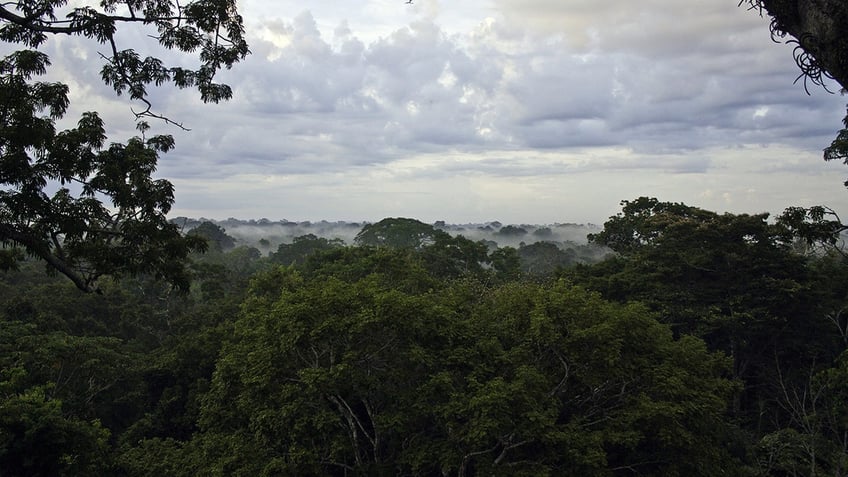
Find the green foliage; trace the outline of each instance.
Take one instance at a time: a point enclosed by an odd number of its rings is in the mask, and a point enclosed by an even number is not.
[[[4,317],[0,323],[0,435],[0,467],[7,476],[102,475],[109,465],[108,440],[110,434],[97,419],[99,410],[104,410],[109,388],[122,378],[121,372],[126,364],[114,341],[106,338],[90,338],[70,336],[59,331],[41,335],[34,326]]]
[[[511,247],[503,247],[493,251],[490,255],[490,260],[497,277],[503,282],[515,280],[520,277],[521,269],[521,258],[516,249]]]
[[[780,379],[781,393],[778,398],[790,413],[791,419],[786,426],[762,437],[757,447],[757,455],[762,469],[770,475],[843,475],[848,468],[848,374],[848,350],[832,366],[814,374],[810,373],[801,385]]]
[[[775,224],[768,223],[766,214],[754,215],[719,214],[679,204],[664,203],[653,199],[641,198],[631,202],[625,201],[622,213],[610,218],[603,231],[589,239],[619,252],[619,258],[588,271],[590,276],[596,273],[597,279],[586,277],[588,283],[615,299],[640,299],[662,313],[664,320],[674,324],[679,332],[692,333],[706,338],[711,345],[734,355],[742,372],[749,364],[743,355],[759,356],[775,345],[774,329],[782,329],[786,337],[812,325],[807,319],[811,314],[814,294],[810,286],[805,257],[794,252],[794,244],[801,236],[816,237],[823,229],[834,230],[829,224],[810,226],[803,220],[807,213],[805,209],[790,210]]]
[[[508,225],[501,228],[497,231],[495,235],[499,236],[508,237],[521,237],[527,234],[527,230],[521,227],[513,225]]]
[[[830,146],[824,149],[824,157],[825,161],[840,160],[845,164],[848,165],[848,113],[843,120],[844,128],[839,131]],[[846,181],[844,186],[848,187],[848,181]]]
[[[651,318],[645,308],[616,306],[564,283],[548,286],[522,284],[486,290],[473,281],[450,282],[429,290],[398,287],[398,277],[387,281],[380,271],[363,274],[304,275],[282,268],[267,277],[277,284],[276,293],[268,288],[272,282],[256,282],[236,325],[233,342],[223,350],[201,417],[201,431],[192,442],[195,459],[205,462],[204,472],[217,475],[341,475],[345,472],[371,474],[381,473],[483,475],[605,475],[617,467],[635,466],[647,473],[670,475],[695,471],[718,475],[720,468],[732,473],[735,462],[721,447],[722,414],[734,385],[722,377],[728,363],[721,357],[707,353],[703,344],[694,339],[674,341],[670,332]]]
[[[782,240],[786,243],[791,243],[797,247],[806,247],[800,252],[819,253],[821,248],[833,250],[844,245],[841,233],[848,230],[848,226],[842,224],[840,219],[833,209],[823,206],[814,206],[809,208],[795,207],[788,208],[777,218],[776,226],[782,233]]]
[[[244,39],[243,23],[233,0],[200,0],[181,5],[165,0],[157,0],[141,3],[134,1],[103,0],[98,6],[83,5],[67,8],[64,0],[33,1],[26,0],[5,3],[0,10],[0,40],[23,45],[30,48],[38,48],[52,35],[63,34],[84,36],[111,47],[111,56],[107,56],[101,75],[105,83],[113,87],[118,94],[127,93],[132,99],[146,101],[148,87],[169,81],[179,88],[197,88],[205,102],[218,102],[231,96],[231,88],[214,82],[215,73],[222,68],[229,68],[248,54],[248,47]],[[124,28],[133,25],[152,25],[158,31],[154,38],[163,49],[197,53],[201,65],[195,70],[179,66],[168,67],[156,57],[141,58],[134,49],[119,50],[116,35],[120,26]],[[119,10],[130,11],[127,16]]]
[[[767,214],[751,215],[720,214],[680,204],[667,203],[642,197],[633,202],[623,201],[623,211],[605,223],[603,231],[590,237],[590,241],[607,246],[619,254],[618,258],[592,269],[584,269],[591,275],[597,272],[597,280],[587,277],[587,282],[615,299],[639,299],[648,303],[683,332],[707,336],[716,331],[720,334],[730,325],[751,331],[771,328],[796,313],[803,313],[810,290],[803,285],[807,280],[804,257],[793,252],[793,244],[799,236],[798,228],[789,227],[785,218],[772,225],[767,220]],[[721,347],[730,353],[731,342],[725,341]],[[792,220],[801,226],[804,221]]]
[[[834,391],[821,384],[820,376],[836,371],[835,357],[848,346],[843,315],[847,295],[843,278],[848,270],[838,236],[845,228],[827,207],[789,208],[771,224],[765,215],[717,214],[681,204],[662,203],[654,199],[643,198],[623,202],[622,212],[611,218],[591,240],[611,247],[619,255],[598,265],[581,268],[569,275],[615,300],[640,300],[659,312],[661,320],[672,324],[676,333],[701,336],[712,350],[721,350],[733,359],[733,372],[745,385],[731,409],[753,435],[760,468],[770,475],[817,475],[821,465],[830,473],[843,466],[839,425],[823,424],[824,408]]]
[[[198,475],[195,471],[199,466],[191,460],[191,449],[187,447],[181,442],[171,438],[153,438],[139,441],[136,446],[127,448],[118,457],[119,461],[118,465],[122,474],[137,477],[193,477]]]
[[[187,235],[201,238],[205,240],[209,247],[210,251],[219,253],[227,251],[235,247],[235,239],[227,234],[223,228],[209,221],[204,221],[196,227],[190,230]]]
[[[354,240],[357,245],[366,246],[419,249],[424,246],[432,244],[440,235],[447,235],[446,233],[420,221],[408,218],[386,218],[376,223],[366,225],[357,235]]]
[[[57,132],[55,122],[63,117],[69,105],[68,86],[34,79],[46,73],[51,61],[39,48],[54,34],[82,35],[112,48],[102,72],[103,80],[119,94],[125,93],[147,106],[136,118],[151,117],[165,119],[151,111],[147,88],[170,80],[179,88],[197,87],[203,100],[217,102],[231,97],[230,87],[213,82],[216,71],[232,66],[249,52],[243,38],[242,21],[232,0],[202,0],[180,6],[165,0],[147,2],[103,1],[98,7],[84,6],[67,7],[64,0],[7,2],[0,6],[0,40],[23,48],[0,59],[0,189],[0,246],[18,248],[46,262],[48,267],[69,277],[80,290],[96,291],[99,277],[149,274],[166,280],[185,290],[189,281],[185,264],[186,255],[204,248],[202,241],[181,236],[177,227],[165,218],[174,200],[172,183],[152,177],[159,155],[173,148],[173,137],[162,135],[146,137],[147,123],[137,123],[142,136],[131,138],[125,143],[107,144],[104,125],[96,112],[84,112],[75,128]],[[160,47],[198,53],[201,64],[197,70],[166,66],[154,56],[143,59],[132,49],[119,50],[116,41],[118,25],[154,25]],[[11,254],[3,253],[4,268],[10,268]],[[130,16],[115,12],[128,8]]]
[[[228,335],[242,297],[239,290],[246,288],[247,277],[230,271],[220,278],[229,280],[211,300],[195,302],[201,293],[175,294],[166,285],[150,280],[136,279],[101,283],[103,295],[81,294],[68,282],[57,277],[45,277],[33,262],[25,262],[19,272],[0,275],[0,465],[3,475],[110,475],[147,475],[161,469],[164,475],[180,475],[162,470],[178,468],[187,475],[193,475],[185,460],[156,461],[156,455],[142,455],[141,447],[153,451],[155,442],[187,441],[196,430],[202,396],[207,392],[221,343]],[[216,279],[198,269],[195,277],[202,282]]]
[[[406,292],[419,293],[438,287],[440,283],[439,279],[429,274],[420,255],[408,249],[357,247],[351,248],[335,248],[326,252],[312,256],[301,269],[304,275],[315,280],[326,280],[337,279],[347,282],[355,282],[369,277],[383,284]]]
[[[81,294],[59,277],[44,278],[33,261],[21,261],[18,272],[0,274],[0,467],[4,475],[251,476],[274,475],[591,475],[839,475],[846,470],[846,301],[848,290],[846,258],[829,238],[838,222],[825,208],[790,209],[773,223],[761,215],[718,214],[683,205],[639,198],[592,239],[617,248],[615,256],[596,265],[559,270],[560,278],[529,277],[520,268],[532,258],[541,266],[561,256],[556,245],[499,249],[443,233],[416,247],[349,247],[305,235],[267,259],[249,246],[194,257],[189,294],[179,294],[148,276],[100,281],[103,295]]]
[[[424,265],[431,275],[444,279],[472,276],[479,277],[485,275],[484,266],[490,262],[487,245],[481,241],[475,242],[460,235],[453,237],[447,234],[437,234],[433,243],[424,247],[420,252]]]
[[[543,239],[547,239],[552,238],[553,234],[552,230],[548,227],[542,227],[537,229],[533,231],[533,236],[538,237]]]
[[[521,261],[521,268],[524,273],[536,276],[548,276],[560,269],[576,264],[575,252],[571,249],[564,251],[559,248],[556,244],[549,242],[542,241],[527,245],[522,245],[517,251]]]
[[[641,197],[633,201],[621,201],[622,212],[611,218],[604,224],[604,228],[600,233],[589,235],[589,241],[608,247],[614,251],[623,254],[633,253],[647,246],[651,246],[661,239],[664,232],[668,229],[683,221],[694,222],[700,222],[716,214],[679,203],[661,202],[654,198]]]
[[[339,239],[327,239],[322,237],[318,237],[313,234],[307,234],[307,235],[295,237],[291,244],[280,244],[276,252],[270,255],[271,262],[284,265],[299,265],[305,263],[308,258],[317,253],[341,247],[345,244]]]
[[[108,444],[109,432],[96,421],[87,421],[74,417],[67,417],[62,411],[62,401],[48,397],[49,388],[41,387],[30,388],[20,392],[10,391],[9,381],[2,381],[8,375],[0,379],[0,397],[2,401],[0,408],[0,465],[4,475],[12,477],[100,476],[108,471]]]

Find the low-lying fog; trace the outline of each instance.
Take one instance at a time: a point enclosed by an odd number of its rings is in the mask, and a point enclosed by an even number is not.
[[[368,222],[307,222],[271,221],[267,219],[249,220],[230,219],[219,221],[204,218],[196,219],[181,217],[172,220],[187,231],[204,222],[211,222],[224,229],[227,234],[236,240],[236,245],[244,245],[258,248],[264,253],[276,250],[280,244],[292,242],[294,238],[309,234],[330,239],[340,239],[349,245],[353,245],[355,237]],[[475,241],[483,240],[499,247],[510,246],[515,248],[541,241],[556,243],[561,246],[587,244],[587,234],[599,232],[602,227],[592,224],[557,223],[544,225],[522,224],[505,224],[495,221],[478,224],[447,224],[441,220],[431,225],[454,236],[461,235]]]

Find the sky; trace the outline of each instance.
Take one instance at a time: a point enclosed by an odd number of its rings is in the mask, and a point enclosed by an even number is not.
[[[789,206],[829,205],[848,219],[847,167],[822,161],[822,149],[830,144],[842,124],[848,97],[811,85],[807,95],[792,57],[792,46],[771,41],[767,19],[732,0],[466,0],[459,2],[432,0],[319,1],[249,0],[240,2],[252,55],[219,78],[234,89],[234,99],[217,105],[203,104],[196,92],[161,87],[151,93],[155,109],[191,129],[187,131],[153,122],[154,132],[174,135],[178,147],[160,158],[158,176],[174,182],[177,200],[170,215],[213,218],[373,221],[386,217],[412,217],[427,222],[600,223],[620,210],[620,201],[649,196],[721,212],[777,213]],[[112,140],[122,141],[133,135],[132,105],[99,81],[101,47],[76,38],[56,38],[49,45],[54,74],[71,86],[72,120],[85,110],[97,110],[106,118]],[[119,45],[190,64],[190,57],[161,52],[140,32],[120,30]]]

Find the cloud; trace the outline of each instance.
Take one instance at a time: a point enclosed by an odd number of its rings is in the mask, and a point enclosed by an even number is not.
[[[760,45],[744,41],[752,31],[763,39],[768,38],[767,21],[741,8],[731,11],[736,5],[709,0],[691,0],[684,2],[664,0],[649,0],[637,2],[616,1],[600,2],[586,0],[494,0],[494,4],[502,16],[518,28],[544,35],[561,35],[575,50],[615,52],[626,52],[652,58],[713,54],[744,48],[757,51]]]
[[[249,1],[243,5],[253,55],[219,77],[235,89],[232,102],[203,106],[196,93],[167,87],[151,90],[156,110],[185,123],[190,133],[155,124],[156,132],[174,133],[178,148],[161,159],[159,172],[177,183],[178,207],[186,215],[221,216],[202,209],[229,210],[226,216],[352,219],[398,216],[475,221],[507,215],[494,212],[535,215],[543,222],[571,220],[556,210],[591,212],[600,221],[625,198],[667,191],[669,200],[708,200],[697,193],[710,189],[712,201],[726,193],[734,204],[785,203],[795,186],[789,175],[819,170],[821,149],[830,143],[844,113],[844,99],[815,89],[809,97],[793,80],[798,75],[788,47],[770,42],[767,21],[731,2],[666,0],[591,2],[587,0],[470,0],[459,4],[418,0],[410,7],[399,1],[368,1],[355,9],[338,2]],[[104,114],[116,140],[134,134],[129,104],[100,83],[96,46],[82,38],[61,38],[50,44],[55,74],[71,84],[74,112],[96,109]],[[830,178],[815,176],[817,186],[797,195],[808,199],[829,180],[839,192],[843,174],[828,168]],[[144,33],[128,31],[121,36],[128,46],[146,43]],[[278,203],[301,213],[274,215]],[[186,62],[186,56],[158,51],[171,61]]]

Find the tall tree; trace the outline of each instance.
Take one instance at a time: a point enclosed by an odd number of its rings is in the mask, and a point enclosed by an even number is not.
[[[404,248],[419,249],[427,245],[433,244],[439,236],[443,236],[447,234],[431,225],[409,218],[386,218],[376,223],[365,225],[354,240],[357,245],[374,246],[382,246],[396,248]]]
[[[603,231],[590,237],[590,241],[610,247],[618,256],[598,265],[578,270],[573,276],[582,283],[603,293],[607,298],[625,301],[639,300],[660,313],[660,320],[670,324],[677,333],[697,335],[705,340],[711,349],[724,351],[733,359],[735,376],[747,385],[734,406],[735,413],[758,431],[787,419],[784,410],[774,404],[773,395],[778,379],[775,363],[791,363],[794,379],[798,373],[830,362],[841,350],[841,342],[827,316],[836,309],[830,288],[829,279],[820,276],[812,262],[821,252],[820,243],[830,247],[841,229],[837,222],[828,218],[825,209],[789,209],[775,221],[768,221],[768,214],[719,214],[683,204],[643,197],[632,201],[623,201],[622,212],[605,222]]]
[[[177,123],[153,111],[147,88],[169,82],[179,88],[197,88],[204,102],[217,102],[232,97],[231,88],[214,80],[217,70],[230,67],[249,53],[234,0],[197,0],[184,5],[170,0],[104,0],[96,5],[68,6],[66,0],[10,1],[0,5],[0,40],[20,49],[0,59],[0,247],[0,264],[9,269],[25,253],[44,260],[51,269],[67,276],[82,290],[95,291],[100,276],[144,273],[160,276],[184,288],[188,283],[183,259],[192,251],[204,248],[200,239],[182,237],[178,228],[165,219],[174,200],[172,183],[152,178],[159,154],[174,148],[173,137],[163,135],[147,136],[146,117]],[[106,127],[96,112],[85,112],[75,128],[57,132],[55,122],[64,116],[69,105],[69,86],[35,79],[47,72],[51,60],[41,49],[56,35],[82,36],[107,46],[111,54],[103,56],[102,81],[144,106],[135,114],[140,134],[124,143],[107,144]],[[166,65],[161,59],[151,56],[142,59],[135,49],[119,47],[118,28],[140,28],[157,41],[159,48],[197,54],[200,63],[196,69]]]

